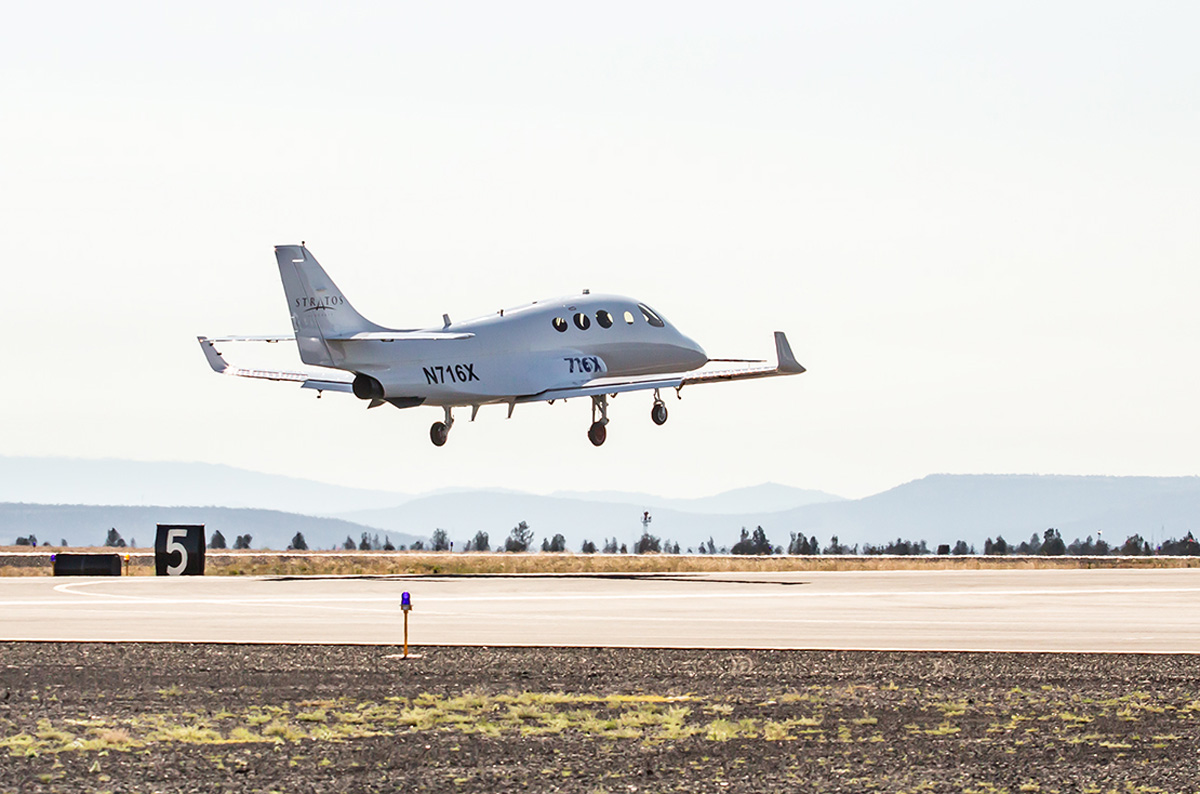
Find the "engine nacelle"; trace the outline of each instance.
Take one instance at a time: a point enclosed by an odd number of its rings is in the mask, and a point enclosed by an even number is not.
[[[352,389],[355,396],[363,400],[380,400],[384,399],[384,388],[378,379],[361,373],[357,373],[352,384]]]

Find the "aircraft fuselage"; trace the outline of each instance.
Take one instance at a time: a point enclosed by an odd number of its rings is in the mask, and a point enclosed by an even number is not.
[[[513,395],[534,395],[549,389],[579,387],[601,377],[621,377],[687,371],[703,366],[709,360],[699,345],[632,298],[609,295],[585,295],[539,302],[439,328],[423,329],[415,333],[475,334],[471,338],[452,340],[328,340],[326,344],[336,367],[374,378],[382,386],[384,399],[418,399],[426,405],[459,405],[506,401]]]

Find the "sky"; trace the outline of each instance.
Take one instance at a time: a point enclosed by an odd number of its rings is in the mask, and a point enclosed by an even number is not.
[[[462,486],[540,491],[617,489],[689,497],[770,481],[858,498],[931,473],[1199,474],[1200,320],[1200,92],[1200,5],[1095,2],[409,3],[216,2],[172,4],[118,1],[16,4],[0,32],[0,248],[5,284],[1,454],[210,462],[343,484],[413,493]],[[618,396],[604,448],[588,443],[589,401],[486,408],[472,426],[462,413],[444,449],[427,441],[440,409],[367,409],[353,397],[214,375],[194,337],[291,331],[272,246],[304,240],[361,314],[386,327],[425,327],[588,288],[643,299],[715,357],[770,357],[773,330],[785,330],[806,375],[685,389],[663,428],[650,423],[648,394]],[[299,360],[291,349],[225,349],[233,364]]]

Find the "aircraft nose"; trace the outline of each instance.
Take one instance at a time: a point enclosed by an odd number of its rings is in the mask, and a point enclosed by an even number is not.
[[[682,336],[680,351],[682,357],[685,362],[685,368],[689,370],[701,367],[708,363],[708,358],[706,353],[700,345],[689,337]]]

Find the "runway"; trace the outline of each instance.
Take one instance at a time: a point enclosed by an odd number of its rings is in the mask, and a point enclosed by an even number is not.
[[[680,574],[616,576],[378,577],[363,578],[117,577],[110,578],[20,577],[0,579],[0,640],[226,642],[393,644],[402,641],[401,592],[411,592],[410,642],[415,645],[502,645],[884,650],[964,650],[1198,653],[1200,649],[1200,572],[1186,569],[1036,571],[1032,570]]]

